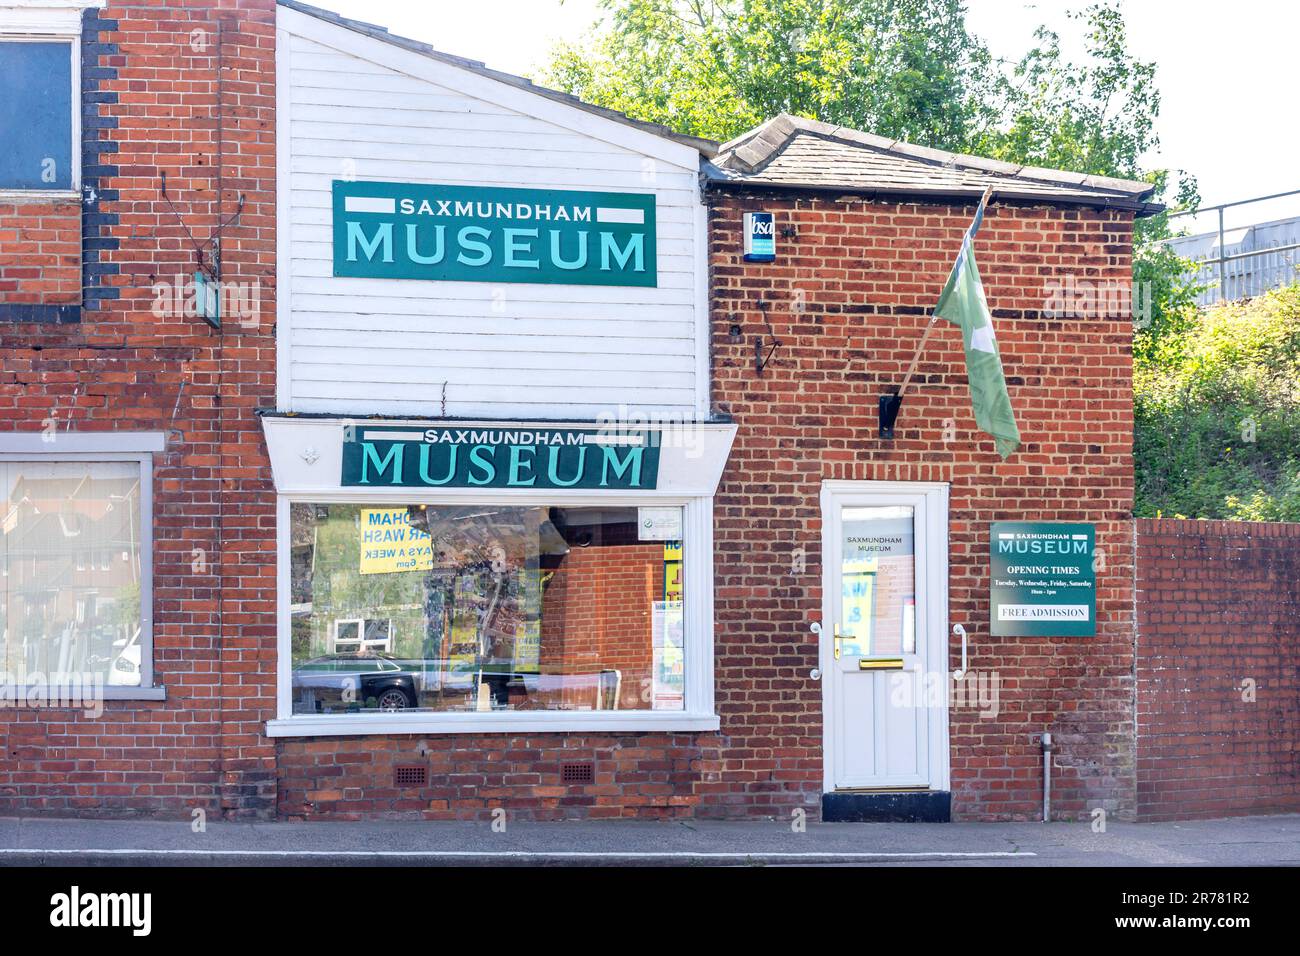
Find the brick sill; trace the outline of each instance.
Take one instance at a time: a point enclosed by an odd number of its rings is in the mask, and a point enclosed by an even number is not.
[[[298,716],[267,721],[267,736],[273,737],[354,736],[385,734],[453,734],[457,733],[652,732],[717,731],[721,723],[717,715],[657,711],[550,711],[534,712],[370,714],[354,715]]]

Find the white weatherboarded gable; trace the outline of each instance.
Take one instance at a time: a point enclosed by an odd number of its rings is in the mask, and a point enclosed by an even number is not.
[[[281,6],[277,39],[279,208],[278,405],[281,411],[498,418],[591,419],[620,412],[704,418],[708,410],[706,273],[697,152],[691,147]],[[658,288],[645,288],[338,278],[332,276],[331,181],[345,179],[655,193],[658,228]]]

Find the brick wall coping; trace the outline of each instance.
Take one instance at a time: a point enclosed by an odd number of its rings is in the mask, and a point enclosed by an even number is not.
[[[1269,522],[1237,521],[1217,519],[1202,519],[1136,518],[1136,524],[1139,534],[1188,536],[1197,535],[1211,535],[1235,537],[1300,537],[1300,522]]]

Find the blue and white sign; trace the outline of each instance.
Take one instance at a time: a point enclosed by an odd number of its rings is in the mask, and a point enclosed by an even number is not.
[[[745,261],[767,262],[774,261],[776,256],[774,214],[763,212],[744,213],[743,219],[744,237],[744,257]]]
[[[656,197],[649,193],[620,193],[338,180],[333,182],[334,276],[342,277],[656,287]]]

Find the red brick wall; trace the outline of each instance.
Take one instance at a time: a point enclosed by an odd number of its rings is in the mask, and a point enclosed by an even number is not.
[[[647,709],[653,662],[652,602],[663,601],[664,549],[662,542],[572,548],[562,559],[544,593],[540,656],[541,672],[571,675],[592,674],[610,668],[619,670],[621,676],[619,695],[621,706],[628,709]],[[569,703],[592,702],[588,685],[564,694]]]
[[[814,807],[821,788],[820,689],[805,677],[817,657],[806,623],[820,615],[817,491],[822,478],[909,478],[952,482],[951,615],[973,633],[971,668],[1001,673],[1003,714],[992,722],[958,711],[952,718],[954,807],[959,817],[1031,817],[1038,801],[1038,754],[1029,734],[1050,726],[1059,736],[1057,807],[1072,815],[1101,803],[1129,814],[1133,809],[1130,325],[1127,319],[1044,320],[1045,283],[1061,275],[1128,280],[1130,225],[1125,214],[993,207],[977,245],[1027,445],[1008,465],[972,429],[956,334],[940,328],[890,446],[874,440],[876,396],[899,378],[969,218],[970,209],[814,201],[722,202],[712,214],[714,404],[742,428],[718,498],[717,661],[722,734],[510,734],[267,741],[262,723],[275,712],[275,501],[255,409],[274,405],[274,6],[271,0],[164,0],[147,4],[112,4],[95,18],[102,97],[87,134],[113,143],[97,185],[95,267],[107,292],[87,299],[78,324],[0,326],[0,428],[36,432],[52,417],[61,429],[159,429],[169,435],[155,478],[155,669],[169,696],[165,702],[112,702],[96,722],[71,711],[0,711],[0,812],[181,813],[190,805],[240,815],[326,816],[482,817],[499,805],[522,817],[787,815],[793,806]],[[1099,577],[1101,636],[1091,640],[987,638],[986,523],[1015,517],[1094,521],[1110,561]],[[260,282],[260,315],[215,333],[194,316],[156,315],[154,285],[194,271],[189,232],[204,242],[243,192],[248,204],[222,238],[226,281]],[[741,208],[771,208],[800,230],[772,266],[739,263]],[[753,373],[753,342],[767,315],[783,344],[761,379]],[[432,786],[411,792],[390,787],[392,766],[427,761]],[[560,763],[593,759],[595,784],[561,788]],[[163,170],[182,226],[158,190]]]
[[[1138,655],[1138,812],[1142,819],[1170,819],[1300,810],[1300,554],[1300,524],[1278,524],[1165,520],[1137,520]]]
[[[806,675],[817,664],[817,644],[807,624],[821,617],[819,488],[823,479],[924,480],[950,482],[950,619],[970,632],[970,669],[1001,675],[1000,715],[983,719],[972,709],[954,709],[950,719],[953,814],[958,819],[1033,819],[1041,810],[1041,756],[1033,735],[1050,728],[1059,743],[1053,800],[1057,814],[1077,818],[1097,805],[1132,816],[1135,798],[1133,738],[1131,318],[1124,316],[1048,319],[1043,313],[1053,283],[1066,279],[1128,283],[1132,216],[1120,212],[992,205],[975,244],[1024,445],[1006,464],[973,425],[958,331],[943,323],[934,331],[890,443],[877,439],[877,397],[901,381],[974,208],[767,197],[724,199],[711,214],[713,398],[715,408],[733,416],[740,428],[716,501],[717,691],[722,722],[722,759],[716,779],[700,783],[702,814],[787,814],[793,806],[815,809],[822,787],[820,686]],[[1092,639],[989,637],[988,523],[996,520],[1093,521],[1107,564],[1098,574],[1098,636]],[[778,231],[795,226],[797,238],[781,237],[775,264],[741,261],[741,213],[748,210],[775,211]],[[761,377],[754,370],[754,339],[782,342]],[[949,665],[956,666],[961,647],[953,643]]]
[[[77,304],[81,299],[81,204],[77,199],[49,202],[0,202],[0,303],[58,305]]]
[[[77,322],[60,325],[0,323],[0,428],[32,433],[54,418],[58,431],[159,430],[167,433],[167,451],[155,456],[154,669],[168,696],[164,702],[107,702],[98,721],[74,711],[0,710],[0,813],[182,814],[193,805],[234,815],[267,813],[274,805],[274,749],[261,733],[274,708],[275,563],[274,497],[256,407],[274,405],[274,4],[272,0],[113,3],[86,21],[98,90],[87,135],[110,141],[97,182],[96,218],[102,223],[94,248],[105,292],[87,303]],[[239,192],[246,194],[245,212],[223,235],[225,281],[259,283],[258,314],[229,321],[219,334],[195,316],[157,314],[153,286],[194,270],[193,246],[158,189],[162,170],[177,210],[200,243],[235,210]],[[218,105],[218,24],[225,86]]]
[[[311,740],[283,738],[280,742],[280,814],[290,818],[356,819],[375,816],[432,819],[488,819],[495,808],[505,809],[511,820],[549,820],[589,818],[669,818],[694,815],[701,803],[697,783],[718,772],[717,741],[713,734],[533,734],[415,736],[411,735]],[[408,765],[426,766],[429,786],[394,788],[393,768]],[[561,764],[572,761],[592,761],[594,784],[562,784]]]

